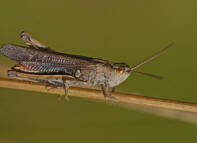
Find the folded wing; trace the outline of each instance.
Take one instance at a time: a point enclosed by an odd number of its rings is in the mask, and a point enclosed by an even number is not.
[[[87,60],[89,58],[80,57],[76,57],[72,55],[70,55],[59,53],[39,50],[34,48],[29,48],[21,46],[10,44],[5,44],[0,48],[0,52],[5,56],[9,58],[18,62],[20,64],[15,65],[12,69],[19,71],[28,73],[41,74],[64,74],[69,75],[74,77],[77,70],[95,70],[96,67],[94,63],[92,63]]]

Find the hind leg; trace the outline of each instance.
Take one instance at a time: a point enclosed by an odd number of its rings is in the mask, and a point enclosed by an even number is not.
[[[52,49],[48,48],[49,47],[45,45],[34,38],[28,33],[23,31],[22,31],[20,35],[21,37],[21,39],[23,42],[31,47],[36,47],[40,49],[46,50],[53,51]]]
[[[66,88],[65,87],[64,83],[60,82],[62,81],[58,81],[51,79],[43,79],[32,77],[31,77],[32,75],[30,74],[29,76],[25,75],[27,76],[22,75],[24,74],[16,71],[9,70],[8,73],[8,77],[12,79],[18,80],[31,82],[33,83],[37,83],[45,85],[45,88],[49,87],[51,89],[46,89],[49,90],[59,88],[63,88],[67,91],[69,90]],[[62,95],[60,95],[59,94],[58,99],[61,100]],[[67,93],[69,92],[67,92],[65,92]],[[65,94],[67,95],[69,94]]]

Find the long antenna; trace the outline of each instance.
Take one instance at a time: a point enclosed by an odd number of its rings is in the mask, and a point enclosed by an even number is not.
[[[131,73],[136,73],[140,74],[151,77],[157,79],[162,80],[163,78],[163,77],[156,75],[152,74],[139,71],[134,71]]]
[[[132,66],[131,71],[136,69],[143,65],[144,64],[154,59],[160,55],[169,48],[173,46],[175,42],[173,42],[171,43],[164,48],[153,55],[149,58],[148,58],[141,62],[137,64],[133,67]]]

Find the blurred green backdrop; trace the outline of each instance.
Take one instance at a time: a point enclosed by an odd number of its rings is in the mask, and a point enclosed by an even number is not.
[[[57,0],[53,1],[41,0],[17,0],[13,1],[5,0],[0,0],[0,44],[9,43],[23,44],[19,39],[19,33],[23,30],[30,32],[35,37],[57,51],[100,58],[110,60],[116,62],[125,62],[130,65],[134,65],[140,61],[150,56],[155,52],[167,45],[172,41],[176,42],[175,46],[153,61],[143,66],[139,70],[165,76],[164,80],[160,81],[139,75],[133,75],[128,80],[118,87],[118,90],[129,92],[137,92],[147,96],[164,98],[197,103],[197,99],[195,83],[197,79],[196,55],[197,51],[197,17],[196,0],[181,1],[177,0],[172,1],[168,0],[120,0]],[[185,142],[189,140],[197,141],[196,136],[197,126],[191,124],[125,109],[114,106],[102,104],[92,101],[71,97],[70,102],[58,101],[55,95],[15,90],[0,88],[0,142],[11,143],[42,142],[133,142]],[[15,63],[0,55],[0,61],[9,65]]]

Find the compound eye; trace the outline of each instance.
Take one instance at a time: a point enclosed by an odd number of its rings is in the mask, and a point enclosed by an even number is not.
[[[122,70],[120,70],[120,74],[123,74],[124,71]]]

